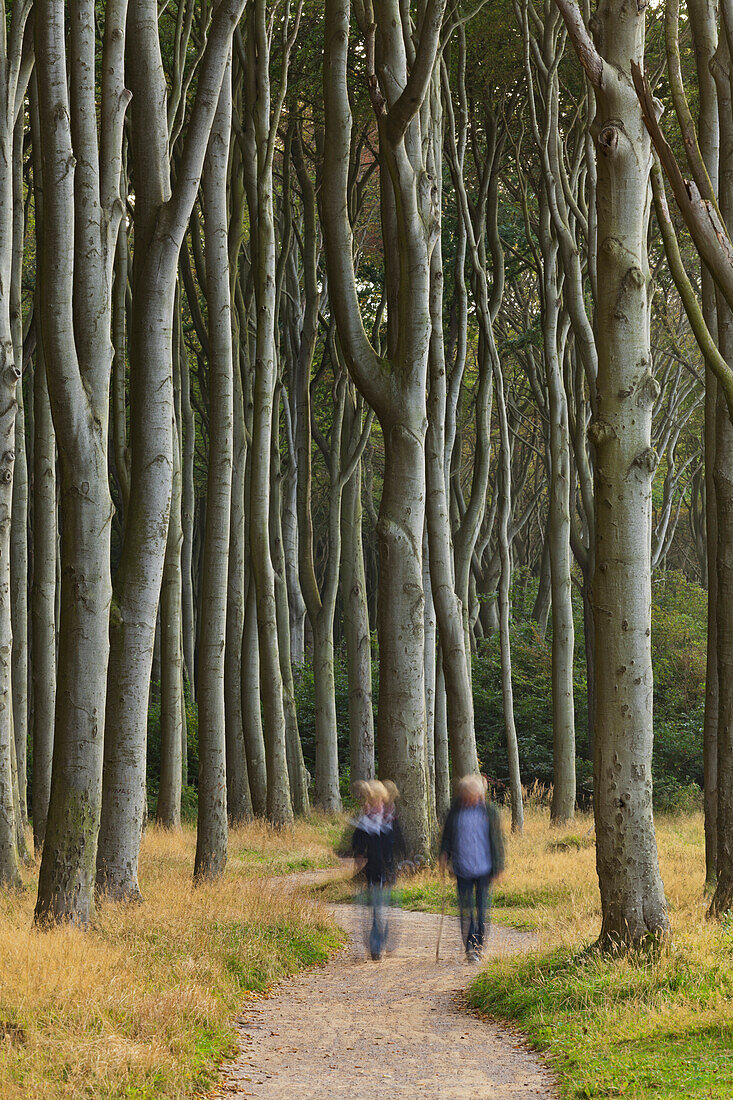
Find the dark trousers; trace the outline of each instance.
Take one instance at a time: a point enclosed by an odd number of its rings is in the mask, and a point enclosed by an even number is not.
[[[488,907],[490,902],[490,891],[491,875],[486,875],[474,878],[457,877],[457,887],[460,915],[461,932],[466,953],[479,952],[483,946]]]
[[[368,883],[362,902],[364,906],[365,920],[365,940],[373,959],[379,959],[387,948],[389,939],[389,911],[391,896],[391,887],[381,882]]]

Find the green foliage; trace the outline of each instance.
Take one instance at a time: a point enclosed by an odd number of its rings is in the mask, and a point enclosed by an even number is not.
[[[653,765],[655,804],[659,810],[689,812],[700,807],[703,777],[702,752],[706,631],[706,592],[677,572],[659,572],[653,580],[652,651],[654,674],[655,744]],[[524,785],[548,787],[553,781],[551,622],[543,639],[530,616],[538,582],[519,570],[513,584],[512,660],[515,713]],[[483,641],[473,659],[475,722],[479,758],[500,796],[508,781],[498,635]],[[592,759],[588,736],[588,699],[581,599],[574,592],[576,652],[574,680],[579,803],[588,807],[592,798]],[[313,666],[308,661],[295,671],[296,706],[306,768],[315,773],[315,707]],[[349,805],[349,730],[347,669],[344,649],[338,646],[335,652],[336,705],[342,796]],[[153,685],[148,724],[148,790],[150,813],[154,813],[160,770],[160,713],[159,686]],[[186,683],[189,786],[184,792],[184,817],[195,820],[198,771],[198,714]],[[377,639],[373,639],[372,671],[375,720],[378,695]]]
[[[654,579],[652,613],[652,653],[654,676],[655,742],[653,769],[657,809],[689,811],[700,807],[702,781],[702,732],[705,674],[706,618],[706,592],[677,572],[660,572]],[[511,629],[512,661],[515,713],[524,785],[538,781],[549,786],[552,781],[552,701],[551,624],[544,640],[529,617],[537,584],[518,574],[513,589],[515,620]],[[482,764],[501,792],[508,780],[501,687],[499,640],[497,636],[483,642],[473,663],[474,693],[477,743]],[[588,804],[592,796],[592,760],[588,742],[587,683],[581,602],[575,592],[576,659],[574,680],[579,801]]]

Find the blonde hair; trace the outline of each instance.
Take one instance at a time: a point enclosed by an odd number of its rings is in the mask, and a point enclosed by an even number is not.
[[[384,804],[389,803],[389,796],[384,784],[378,780],[374,780],[367,783],[370,801],[378,801]]]
[[[383,786],[387,794],[387,801],[390,803],[394,803],[399,798],[400,794],[399,790],[394,782],[388,779],[383,781]]]
[[[487,787],[482,776],[477,774],[470,774],[462,777],[457,783],[457,792],[460,797],[485,797]]]

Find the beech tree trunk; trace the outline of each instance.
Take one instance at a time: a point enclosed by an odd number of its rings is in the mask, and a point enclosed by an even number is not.
[[[182,760],[186,719],[184,708],[181,603],[182,599],[181,548],[183,538],[181,515],[182,488],[180,426],[177,409],[173,429],[173,473],[171,506],[160,601],[161,693],[161,762],[156,821],[164,827],[175,828],[180,827],[183,773]],[[174,330],[174,391],[180,392],[180,351],[182,342],[180,328],[180,297],[176,295]]]
[[[371,654],[371,640],[366,592],[366,581],[362,534],[361,463],[360,461],[344,488],[341,515],[341,554],[340,579],[343,625],[346,652],[349,699],[350,762],[350,782],[374,779],[375,773]],[[350,392],[346,399],[344,434],[346,440],[353,438],[355,425],[360,426],[353,396]]]
[[[101,63],[103,78],[100,98],[96,97],[95,15],[93,5],[80,0],[70,6],[68,84],[63,2],[44,0],[36,6],[35,44],[38,67],[39,116],[43,149],[42,336],[51,405],[59,448],[61,523],[61,589],[53,768],[35,914],[36,922],[69,921],[86,926],[94,913],[94,872],[100,814],[105,698],[109,643],[111,503],[107,456],[109,392],[112,361],[111,326],[113,268],[117,233],[123,211],[120,188],[123,123],[129,96],[124,87],[125,1],[107,4]]]
[[[179,254],[197,191],[232,38],[246,0],[222,0],[215,10],[197,75],[197,89],[173,191],[171,185],[165,84],[157,25],[157,7],[149,0],[140,0],[130,11],[126,70],[133,90],[131,137],[133,180],[135,186],[132,314],[130,324],[131,428],[132,453],[130,502],[116,587],[107,696],[104,782],[97,876],[99,885],[115,897],[140,897],[137,869],[145,800],[147,699],[139,684],[149,683],[169,520],[173,464],[172,315]]]
[[[206,523],[199,644],[198,706],[199,710],[199,787],[197,841],[194,874],[196,879],[217,877],[226,867],[228,834],[226,790],[226,747],[224,683],[224,662],[233,451],[233,382],[231,306],[228,262],[227,173],[232,110],[231,57],[225,72],[211,130],[202,178],[206,265],[206,290],[209,344],[209,446]]]
[[[593,589],[596,647],[596,684],[594,781],[597,863],[603,915],[600,944],[613,947],[640,944],[669,930],[667,910],[659,869],[652,808],[653,688],[651,658],[651,484],[657,460],[651,445],[651,414],[659,388],[652,374],[649,329],[651,285],[647,253],[651,148],[628,66],[644,59],[645,7],[631,11],[621,0],[603,0],[594,17],[594,42],[590,38],[575,4],[557,0],[570,36],[594,88],[596,107],[598,273],[597,278],[597,412],[589,433],[596,450],[595,488],[596,496],[595,561]]]
[[[34,299],[34,312],[38,335],[33,378],[34,402],[33,493],[32,499],[33,577],[31,596],[31,668],[33,699],[32,722],[33,758],[32,795],[34,844],[37,855],[42,850],[49,804],[53,750],[56,683],[56,553],[57,549],[56,444],[48,392],[42,333],[42,268],[37,272]],[[43,188],[38,107],[37,78],[34,73],[31,85],[30,111],[34,157],[33,175],[37,249],[43,255]]]
[[[321,203],[331,303],[346,364],[362,394],[380,418],[385,448],[384,480],[377,531],[380,549],[378,624],[380,651],[380,683],[377,739],[380,775],[393,778],[403,793],[403,823],[410,851],[429,853],[430,845],[425,772],[424,597],[422,582],[422,545],[425,509],[425,452],[427,368],[431,334],[430,269],[432,252],[439,233],[438,188],[426,169],[426,137],[433,121],[427,97],[434,74],[445,0],[427,0],[417,45],[403,20],[379,8],[377,25],[362,28],[375,69],[369,74],[372,100],[379,128],[382,233],[389,246],[385,252],[385,283],[388,311],[387,355],[378,355],[365,335],[358,299],[348,207],[351,120],[347,76],[350,0],[327,0],[325,14],[324,92],[325,109],[325,150]]]
[[[245,553],[245,486],[247,457],[242,380],[240,356],[235,354],[233,364],[233,457],[226,616],[226,637],[224,682],[225,698],[227,805],[230,824],[235,825],[252,817],[252,808],[245,745],[242,700],[242,647],[245,611],[245,572],[247,563]],[[239,323],[235,327],[235,347],[239,352],[239,341],[247,339],[247,332],[242,333]]]
[[[282,100],[271,111],[270,94],[270,49],[266,0],[254,0],[249,12],[247,25],[248,67],[247,108],[255,149],[254,179],[248,190],[250,221],[254,229],[253,260],[256,318],[255,358],[251,455],[250,522],[251,563],[256,587],[260,669],[267,772],[267,814],[274,825],[290,824],[293,816],[287,761],[285,716],[278,641],[274,571],[269,540],[270,476],[274,394],[277,380],[275,322],[276,292],[276,248],[272,190],[275,141]]]
[[[310,810],[308,790],[308,777],[304,762],[299,730],[295,696],[295,686],[291,661],[290,618],[288,603],[288,592],[281,520],[281,502],[280,493],[282,481],[280,464],[279,441],[273,431],[270,518],[270,541],[275,579],[276,612],[278,629],[278,648],[283,686],[283,704],[285,717],[287,762],[293,810],[297,815],[307,815]]]
[[[28,857],[24,828],[28,821],[27,793],[28,685],[28,473],[22,377],[16,388],[17,407],[15,420],[14,459],[12,490],[12,509],[10,543],[10,585],[12,644],[11,672],[14,734],[20,819],[16,822],[22,856]],[[13,254],[10,290],[10,314],[14,362],[23,365],[23,322],[22,299],[23,254],[25,230],[25,213],[23,201],[23,146],[25,113],[21,111],[15,125],[13,137]]]

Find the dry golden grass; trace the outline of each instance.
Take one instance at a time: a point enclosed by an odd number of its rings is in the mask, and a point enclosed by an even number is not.
[[[279,978],[307,963],[321,961],[341,938],[324,910],[263,878],[287,860],[328,861],[330,849],[324,826],[302,824],[279,834],[258,823],[231,833],[229,866],[222,880],[194,887],[191,883],[196,834],[190,828],[174,834],[150,828],[143,839],[140,880],[145,902],[141,905],[101,903],[93,927],[87,932],[68,927],[39,932],[32,925],[36,879],[30,872],[23,892],[0,895],[0,1097],[4,1100],[19,1098],[188,1097],[205,1084],[231,1044],[231,1019],[248,990],[262,991]],[[241,852],[258,854],[256,859],[242,859]]]

